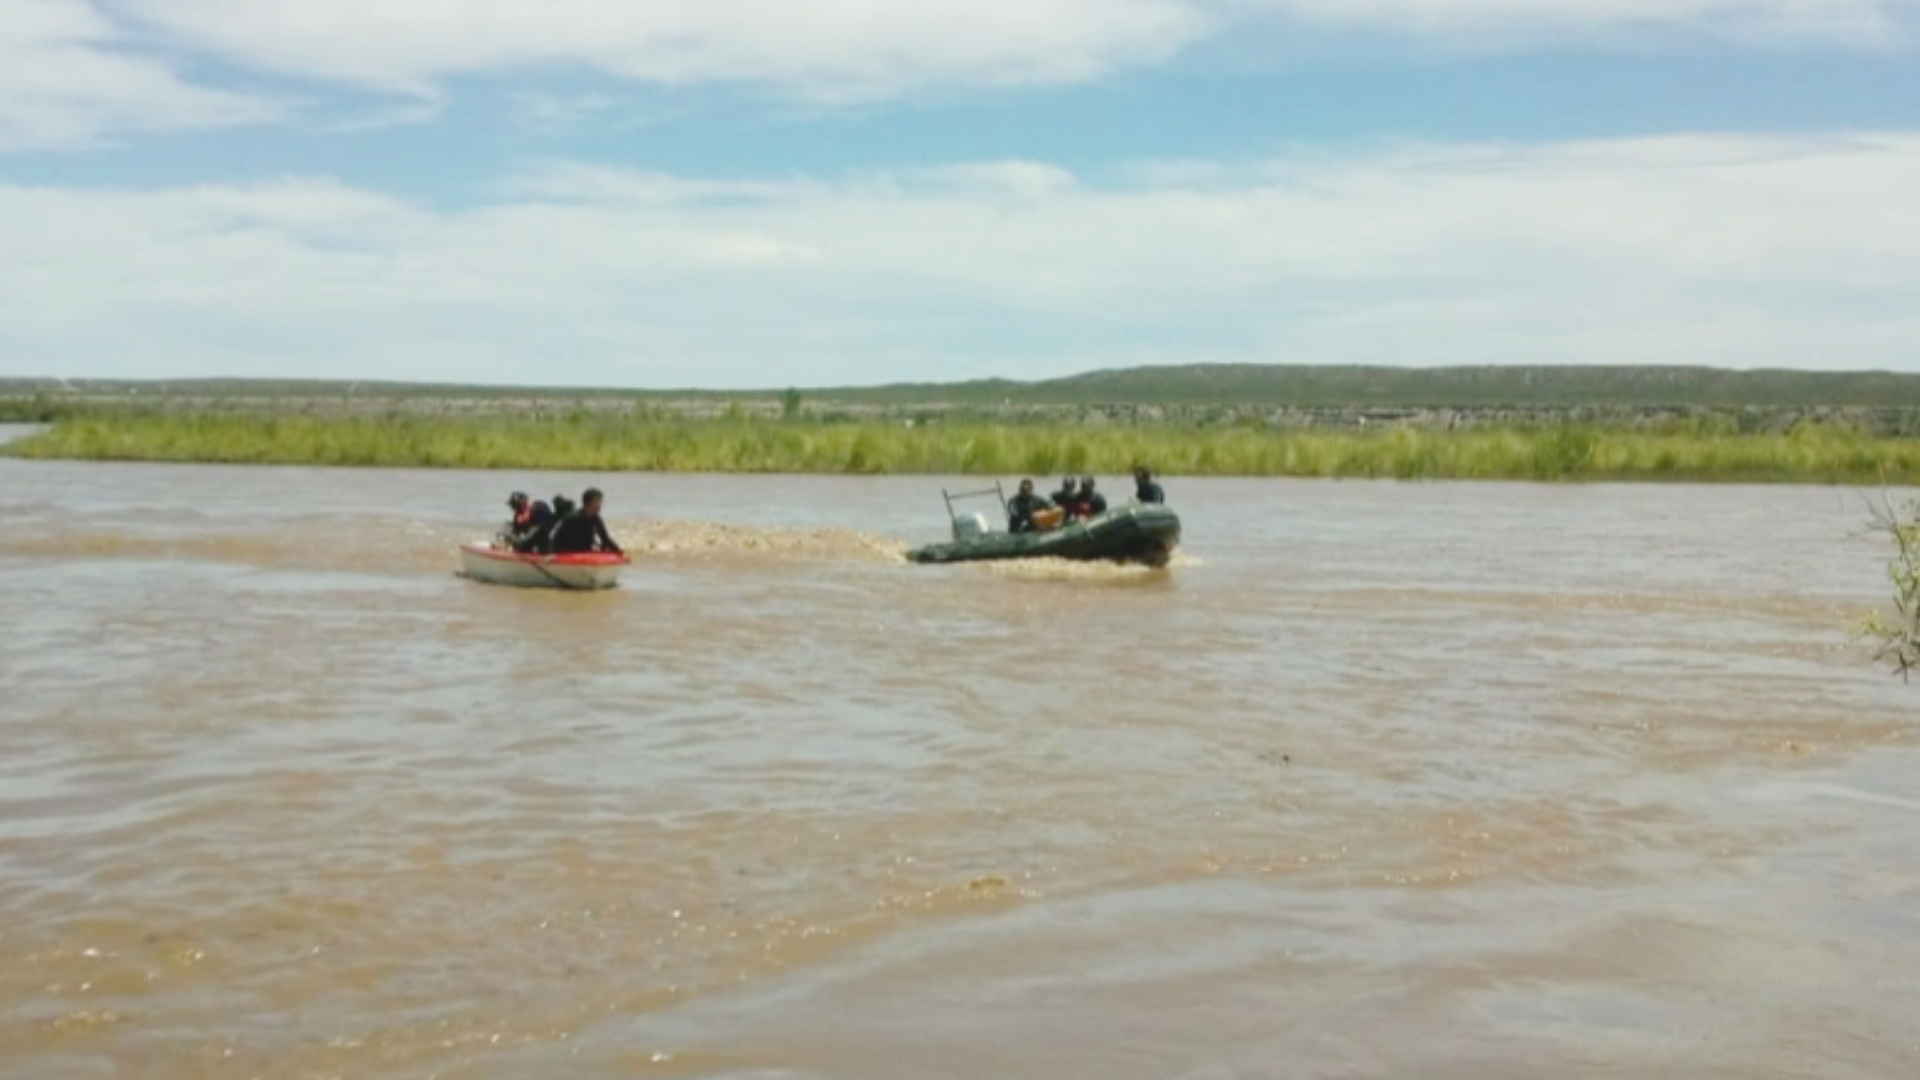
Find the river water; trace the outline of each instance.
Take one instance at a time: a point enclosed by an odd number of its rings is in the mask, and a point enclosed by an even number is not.
[[[0,1074],[11,1080],[112,1077],[1231,1080],[1274,1077],[1911,1079],[1920,1065],[1920,794],[1914,787],[1920,696],[1847,640],[1848,622],[1882,599],[1885,556],[1853,491],[1829,488],[1168,480],[1187,540],[1170,569],[911,566],[900,551],[943,535],[942,479],[590,475],[0,462]],[[618,590],[588,595],[489,586],[456,576],[455,543],[489,532],[514,486],[544,495],[604,487],[610,524],[636,558]]]

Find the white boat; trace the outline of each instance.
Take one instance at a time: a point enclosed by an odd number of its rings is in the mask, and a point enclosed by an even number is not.
[[[476,580],[500,585],[588,590],[610,588],[616,586],[621,569],[631,561],[624,553],[602,552],[558,554],[521,553],[492,542],[477,541],[460,545],[463,574]]]

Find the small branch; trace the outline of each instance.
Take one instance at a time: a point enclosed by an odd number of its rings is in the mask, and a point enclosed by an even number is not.
[[[1863,627],[1864,634],[1878,639],[1882,643],[1875,660],[1891,662],[1901,679],[1909,681],[1913,672],[1920,667],[1920,502],[1909,503],[1906,518],[1897,511],[1884,491],[1878,504],[1868,501],[1873,531],[1890,537],[1896,551],[1888,566],[1888,576],[1894,590],[1893,609],[1898,618],[1891,624],[1877,616],[1870,616]]]

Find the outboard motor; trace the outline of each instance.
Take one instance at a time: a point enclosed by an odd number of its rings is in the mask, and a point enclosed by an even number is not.
[[[954,518],[953,530],[956,541],[967,541],[979,538],[991,532],[991,527],[985,515],[978,513]]]

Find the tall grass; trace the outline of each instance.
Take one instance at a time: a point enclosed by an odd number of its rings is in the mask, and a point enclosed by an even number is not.
[[[1751,434],[1695,428],[1652,433],[1570,425],[1448,431],[1403,427],[1380,430],[1281,430],[1253,427],[837,423],[741,419],[691,420],[620,414],[579,414],[560,420],[439,418],[413,415],[384,417],[177,415],[68,419],[0,451],[17,457],[222,463],[649,471],[1039,475],[1071,473],[1121,474],[1141,461],[1168,475],[1520,480],[1688,480],[1912,483],[1920,478],[1920,439],[1875,438],[1844,428],[1805,424],[1788,434]]]

